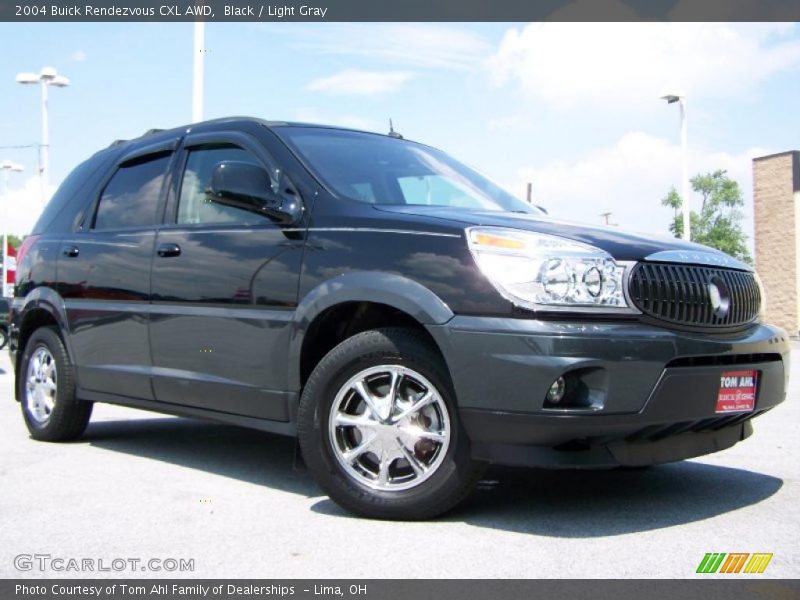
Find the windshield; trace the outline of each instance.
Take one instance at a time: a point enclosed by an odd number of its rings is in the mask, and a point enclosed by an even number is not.
[[[408,205],[446,207],[480,210],[537,213],[538,210],[513,196],[485,177],[440,151],[420,144],[381,135],[351,131],[311,127],[289,127],[274,128],[276,132],[301,156],[322,182],[339,195],[366,203],[381,205]]]

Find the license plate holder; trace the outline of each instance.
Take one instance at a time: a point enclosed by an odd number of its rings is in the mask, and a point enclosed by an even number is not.
[[[758,382],[758,370],[737,370],[735,371],[725,371],[721,373],[715,412],[719,414],[749,412],[754,411]]]

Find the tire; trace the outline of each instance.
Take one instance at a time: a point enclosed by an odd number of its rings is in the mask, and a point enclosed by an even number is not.
[[[82,435],[90,419],[93,403],[78,400],[75,396],[74,369],[61,339],[56,329],[52,327],[42,327],[34,332],[28,340],[21,360],[18,381],[18,390],[23,417],[32,438],[37,440],[54,442],[74,440]]]
[[[6,345],[8,341],[8,334],[5,328],[6,327],[0,327],[0,350],[2,350]]]
[[[468,438],[459,423],[452,383],[441,358],[422,333],[406,328],[386,328],[360,333],[342,342],[327,354],[312,372],[302,393],[298,414],[298,436],[305,463],[319,486],[340,506],[360,516],[381,519],[420,520],[438,516],[458,504],[475,485],[486,465],[471,461]]]

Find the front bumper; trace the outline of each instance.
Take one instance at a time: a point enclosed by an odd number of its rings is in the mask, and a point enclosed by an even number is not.
[[[752,433],[751,419],[784,401],[788,378],[789,341],[783,330],[767,325],[755,325],[734,334],[689,333],[632,322],[578,323],[473,317],[457,317],[444,325],[429,328],[442,349],[453,379],[461,420],[471,441],[473,457],[495,463],[552,467],[608,467],[618,465],[644,465],[684,459],[728,448]],[[747,413],[715,414],[721,372],[725,370],[758,370],[758,388],[755,409]],[[584,406],[567,409],[546,408],[545,393],[554,380],[566,372],[591,373],[592,401]]]

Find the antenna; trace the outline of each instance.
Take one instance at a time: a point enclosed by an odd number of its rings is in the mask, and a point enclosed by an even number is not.
[[[614,212],[603,212],[605,213],[600,213],[599,216],[603,218],[604,222],[604,225],[611,226],[616,226],[619,224],[610,222],[610,218],[613,213]]]
[[[403,139],[403,136],[399,133],[394,130],[392,120],[393,119],[389,118],[389,124],[390,126],[388,135],[391,137],[399,139]]]

